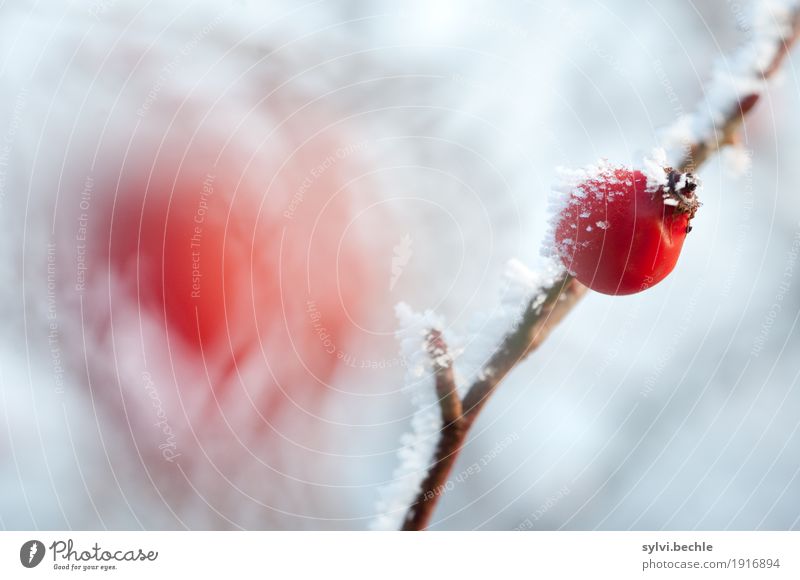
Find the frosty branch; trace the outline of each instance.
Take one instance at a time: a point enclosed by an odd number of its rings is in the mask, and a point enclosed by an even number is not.
[[[457,391],[452,358],[440,330],[430,329],[426,337],[427,352],[431,359],[442,422],[442,426],[431,464],[415,499],[408,509],[402,526],[402,530],[422,530],[426,528],[469,431],[481,410],[502,381],[515,367],[540,346],[552,330],[570,311],[588,289],[567,273],[563,273],[528,300],[521,317],[506,335],[467,390],[462,401]],[[722,94],[721,98],[683,121],[701,127],[682,140],[683,156],[674,168],[681,172],[694,172],[715,153],[726,146],[737,144],[742,119],[749,113],[760,98],[760,87],[776,73],[800,34],[800,11],[796,4],[782,6],[786,12],[779,32],[756,30],[750,44],[735,56],[739,77],[728,76],[710,88],[709,93]]]
[[[694,171],[724,146],[737,145],[740,138],[739,129],[745,116],[751,111],[760,98],[760,92],[750,92],[742,96],[733,98],[724,112],[722,122],[702,138],[688,144],[685,156],[676,168],[680,171]],[[765,82],[775,75],[800,35],[800,10],[795,5],[788,19],[788,24],[790,31],[786,36],[780,36],[771,51],[771,56],[763,66],[756,65],[753,75],[754,80]]]
[[[568,312],[586,291],[585,287],[569,276],[565,276],[545,290],[544,294],[532,298],[525,307],[524,313],[516,328],[507,335],[500,346],[483,368],[477,380],[473,383],[462,401],[458,399],[451,358],[447,354],[447,349],[439,331],[433,330],[428,336],[428,351],[433,358],[437,393],[440,403],[443,425],[436,451],[433,465],[422,484],[420,493],[408,512],[403,525],[403,530],[420,530],[426,528],[439,495],[438,490],[443,489],[456,458],[471,426],[489,397],[509,372],[544,340],[549,333]]]

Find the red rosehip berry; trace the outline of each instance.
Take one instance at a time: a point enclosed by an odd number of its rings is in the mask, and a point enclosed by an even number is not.
[[[686,235],[691,229],[690,222],[699,205],[695,193],[698,182],[690,173],[682,174],[667,168],[664,179],[654,183],[643,172],[622,167],[606,167],[569,189],[568,197],[555,218],[555,250],[568,272],[584,285],[600,293],[615,295],[625,295],[642,291],[660,282],[674,269]]]

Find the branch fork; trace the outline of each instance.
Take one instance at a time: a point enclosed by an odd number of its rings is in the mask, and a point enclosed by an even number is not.
[[[427,527],[439,497],[446,486],[448,477],[466,439],[467,433],[490,396],[511,370],[539,346],[550,332],[564,317],[585,293],[587,289],[569,275],[565,275],[527,302],[522,316],[516,327],[506,335],[494,353],[482,367],[462,400],[458,393],[453,365],[454,361],[440,330],[431,329],[426,336],[426,350],[431,360],[442,421],[440,436],[431,466],[414,501],[409,508],[402,526],[402,530],[421,530]]]

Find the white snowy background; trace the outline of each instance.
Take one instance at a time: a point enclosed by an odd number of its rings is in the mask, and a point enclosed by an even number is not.
[[[704,103],[704,86],[716,62],[749,38],[748,3],[733,1],[512,1],[504,3],[446,0],[232,3],[99,1],[95,3],[18,2],[0,7],[0,269],[0,527],[7,528],[170,528],[365,529],[375,521],[382,489],[391,484],[402,435],[410,430],[414,408],[394,337],[396,302],[437,312],[456,341],[491,333],[508,260],[535,264],[547,224],[547,198],[558,166],[581,166],[604,157],[620,163],[633,163],[659,142],[659,130]],[[222,141],[262,94],[289,78],[288,111],[319,98],[328,117],[308,116],[309,132],[333,124],[364,146],[352,175],[361,200],[355,214],[377,244],[368,265],[383,289],[370,300],[370,323],[343,348],[373,368],[341,368],[316,415],[275,423],[284,436],[277,450],[261,456],[257,437],[247,442],[253,453],[231,446],[223,471],[204,463],[179,476],[150,477],[160,460],[144,457],[125,440],[130,432],[151,429],[149,416],[120,418],[95,393],[114,384],[87,386],[79,365],[68,369],[57,392],[47,334],[46,246],[54,219],[54,197],[80,185],[95,148],[125,147],[107,136],[141,121],[144,131],[158,136],[169,122],[173,104],[189,97],[202,110],[232,86],[235,94],[213,127]],[[703,203],[675,272],[656,288],[627,298],[589,294],[534,356],[516,369],[485,408],[454,471],[457,482],[445,493],[434,520],[439,529],[787,529],[800,527],[800,358],[798,262],[800,227],[800,85],[795,54],[745,124],[744,148],[752,153],[752,167],[737,177],[725,155],[702,167]],[[60,305],[59,326],[64,357],[106,366],[118,382],[139,381],[137,366],[100,345],[83,345],[81,319]],[[134,112],[155,82],[160,89],[151,114],[139,120]],[[288,157],[295,145],[274,140],[272,151]],[[267,110],[260,132],[287,113]],[[130,66],[146,48],[149,57],[133,74]],[[224,433],[197,444],[225,446]],[[175,64],[162,79],[157,71],[169,61]],[[193,48],[186,58],[174,59],[189,42]],[[112,177],[119,171],[113,164],[101,170]],[[140,327],[130,323],[134,343]],[[248,62],[261,72],[248,76]]]

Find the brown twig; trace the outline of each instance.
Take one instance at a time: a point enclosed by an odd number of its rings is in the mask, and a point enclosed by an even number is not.
[[[565,274],[544,291],[544,299],[540,294],[528,301],[518,326],[504,338],[501,345],[484,366],[478,379],[469,388],[462,402],[454,403],[453,399],[458,399],[452,365],[440,333],[434,330],[429,334],[428,351],[434,358],[434,372],[443,420],[443,426],[431,468],[421,486],[421,491],[408,511],[402,527],[403,530],[421,530],[426,528],[438,500],[445,489],[448,476],[463,445],[469,429],[489,397],[510,371],[542,343],[549,333],[585,293],[587,289],[573,278]],[[448,366],[444,368],[435,362],[439,356],[447,356]]]
[[[543,342],[553,328],[563,319],[588,289],[567,274],[562,274],[540,293],[529,301],[517,326],[504,337],[499,347],[484,366],[477,379],[469,388],[462,402],[458,397],[451,358],[440,331],[431,331],[428,336],[428,352],[432,358],[443,424],[439,440],[431,466],[416,498],[409,508],[402,526],[402,530],[422,530],[427,527],[439,498],[445,489],[449,475],[471,427],[484,405],[503,379]],[[734,144],[744,117],[758,101],[760,95],[753,93],[733,104],[714,134],[690,145],[686,155],[676,168],[682,172],[693,172],[724,146]],[[770,63],[755,75],[766,81],[776,72],[800,34],[800,11],[795,11],[792,21],[792,34],[780,42]]]
[[[427,339],[427,351],[432,360],[433,364],[437,394],[440,406],[442,418],[445,425],[460,420],[462,413],[462,404],[458,394],[452,365],[453,361],[440,331],[435,328],[429,332]]]
[[[439,401],[443,424],[435,454],[435,467],[430,469],[420,488],[427,493],[420,494],[416,502],[417,509],[409,509],[402,530],[419,530],[425,527],[435,506],[437,498],[443,491],[449,474],[465,439],[467,430],[464,425],[462,403],[457,391],[451,356],[440,331],[434,329],[429,332],[427,339],[427,351],[432,360],[437,394]]]

